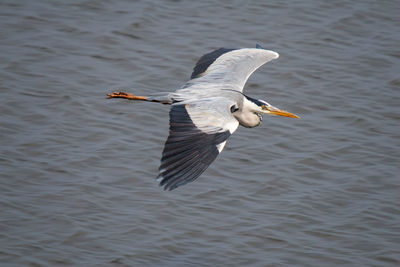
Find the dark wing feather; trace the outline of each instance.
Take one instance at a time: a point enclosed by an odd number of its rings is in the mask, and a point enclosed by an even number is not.
[[[160,182],[160,186],[164,186],[164,190],[171,190],[194,180],[201,175],[215,159],[219,153],[217,146],[227,140],[230,135],[230,132],[221,128],[220,132],[207,133],[198,129],[191,119],[184,105],[173,105],[170,111],[170,132],[163,151],[159,173],[157,178]]]
[[[207,69],[217,58],[226,53],[232,51],[237,49],[235,49],[221,48],[214,51],[204,55],[199,59],[195,66],[191,75],[191,79],[197,78],[201,76]]]

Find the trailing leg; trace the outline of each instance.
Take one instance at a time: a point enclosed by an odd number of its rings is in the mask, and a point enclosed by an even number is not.
[[[123,92],[112,92],[114,93],[107,94],[107,98],[123,98],[131,100],[134,100],[149,101],[146,96],[138,96],[131,94]]]
[[[174,102],[170,94],[171,93],[159,93],[153,94],[149,96],[139,96],[128,93],[122,92],[112,92],[114,93],[107,94],[107,98],[122,98],[131,100],[135,100],[152,102],[156,102],[170,105]]]

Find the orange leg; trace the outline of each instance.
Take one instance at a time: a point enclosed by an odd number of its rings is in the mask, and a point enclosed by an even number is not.
[[[123,98],[131,100],[138,100],[147,101],[147,98],[144,96],[138,96],[131,94],[123,92],[112,92],[114,93],[107,94],[107,98]]]

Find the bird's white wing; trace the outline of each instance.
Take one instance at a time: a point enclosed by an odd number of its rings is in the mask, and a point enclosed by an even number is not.
[[[157,179],[165,190],[171,190],[194,180],[200,176],[215,159],[223,149],[227,139],[237,128],[239,123],[231,114],[230,109],[234,102],[225,98],[218,98],[197,100],[174,104],[171,108],[169,115],[170,117],[170,131],[162,155],[161,163]]]
[[[199,83],[223,84],[238,91],[242,91],[245,84],[250,75],[257,69],[264,64],[279,57],[279,54],[273,51],[267,50],[258,46],[255,48],[229,49],[225,48],[221,48],[210,53],[204,55],[200,58],[195,67],[191,76],[191,80],[183,87],[186,88]]]

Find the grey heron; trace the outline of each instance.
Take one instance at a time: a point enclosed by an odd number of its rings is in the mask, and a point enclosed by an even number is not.
[[[160,93],[148,96],[139,96],[123,92],[115,92],[107,95],[108,98],[122,98],[133,100],[155,102],[171,105],[169,114],[170,122],[169,135],[166,141],[163,152],[157,180],[164,190],[171,190],[195,180],[203,173],[222,151],[229,136],[235,132],[239,125],[250,128],[260,125],[263,114],[284,116],[294,118],[300,118],[297,115],[277,108],[265,101],[252,98],[243,93],[244,85],[251,74],[262,65],[279,57],[278,53],[263,48],[257,44],[256,48],[243,48],[235,49],[221,48],[202,56],[194,67],[190,80],[179,89],[174,92],[166,93]]]

